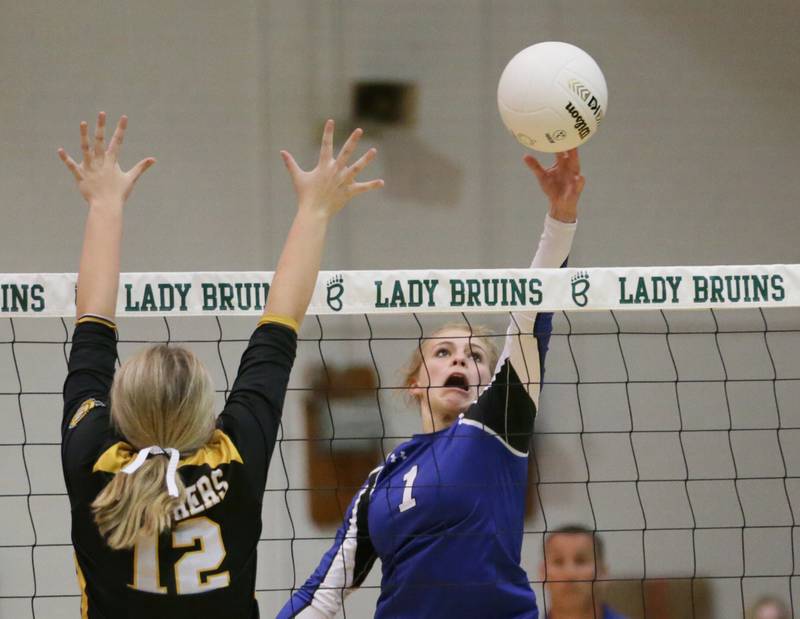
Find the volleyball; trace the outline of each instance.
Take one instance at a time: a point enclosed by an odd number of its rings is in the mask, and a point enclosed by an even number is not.
[[[499,80],[497,96],[499,112],[506,127],[523,146],[542,152],[562,152],[584,144],[596,133],[607,109],[607,86],[601,69],[590,55],[576,46],[562,42],[542,42],[523,49],[509,61]]]

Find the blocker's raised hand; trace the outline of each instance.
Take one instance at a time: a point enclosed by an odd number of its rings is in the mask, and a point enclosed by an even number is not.
[[[523,160],[537,178],[541,188],[550,201],[550,216],[564,222],[576,222],[577,204],[585,184],[585,179],[581,174],[579,155],[576,148],[565,152],[557,153],[555,163],[551,166],[545,169],[533,155],[526,155]]]
[[[286,151],[281,151],[281,155],[290,174],[298,197],[299,208],[311,209],[327,215],[332,215],[339,211],[354,196],[383,186],[383,180],[378,179],[359,183],[355,178],[375,157],[377,149],[371,148],[352,165],[347,165],[364,131],[356,129],[348,138],[338,155],[334,158],[333,149],[334,121],[329,119],[325,124],[318,163],[312,170],[306,171],[300,168],[291,154]]]
[[[99,204],[103,205],[122,204],[127,200],[137,180],[156,160],[151,157],[143,159],[125,173],[118,164],[118,154],[124,139],[128,118],[122,115],[106,150],[105,145],[105,130],[106,116],[105,112],[99,112],[97,120],[93,144],[89,145],[88,124],[84,121],[80,123],[80,143],[83,154],[82,163],[78,164],[61,148],[57,149],[59,156],[77,180],[79,190],[90,206]]]

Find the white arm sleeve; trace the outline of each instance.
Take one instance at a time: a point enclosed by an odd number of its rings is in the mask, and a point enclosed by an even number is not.
[[[577,222],[569,223],[561,222],[552,218],[549,214],[545,216],[544,229],[541,235],[536,253],[531,264],[531,268],[560,268],[567,258],[571,249],[573,240],[577,226]]]
[[[495,374],[499,371],[506,359],[510,359],[511,363],[522,382],[526,387],[531,398],[538,408],[541,371],[537,341],[533,334],[537,313],[533,311],[512,312],[504,348],[497,363]],[[560,268],[566,261],[570,251],[578,223],[565,223],[551,218],[548,213],[545,218],[544,229],[540,238],[537,250],[531,264],[531,268]]]

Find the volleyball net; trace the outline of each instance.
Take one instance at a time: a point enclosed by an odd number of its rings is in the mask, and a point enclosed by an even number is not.
[[[257,591],[263,616],[271,616],[312,571],[332,540],[345,506],[368,473],[398,444],[419,431],[419,416],[406,405],[401,369],[412,351],[446,321],[487,327],[501,348],[510,311],[555,312],[532,453],[522,561],[543,608],[549,596],[540,572],[545,534],[567,524],[582,524],[603,537],[609,570],[597,590],[632,617],[742,617],[756,598],[769,592],[798,609],[800,583],[800,265],[529,270],[334,271],[320,274],[309,314],[302,327],[280,433],[265,491]],[[0,617],[77,617],[79,602],[69,531],[69,508],[59,462],[61,394],[74,317],[75,274],[0,274],[0,454]],[[194,350],[207,365],[216,383],[219,410],[236,373],[239,359],[268,295],[271,272],[122,274],[118,310],[120,358],[148,343],[180,343]],[[380,571],[376,566],[360,590],[346,599],[343,616],[370,616],[379,592]]]

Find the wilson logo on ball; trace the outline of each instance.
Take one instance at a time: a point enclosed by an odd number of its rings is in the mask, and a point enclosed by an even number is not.
[[[593,96],[589,88],[576,79],[569,79],[568,84],[569,88],[585,102],[599,123],[603,119],[604,115],[600,103],[595,96]]]
[[[574,128],[578,131],[580,138],[584,139],[591,134],[591,130],[578,110],[574,106],[572,102],[568,102],[565,107],[566,110],[575,120]]]

